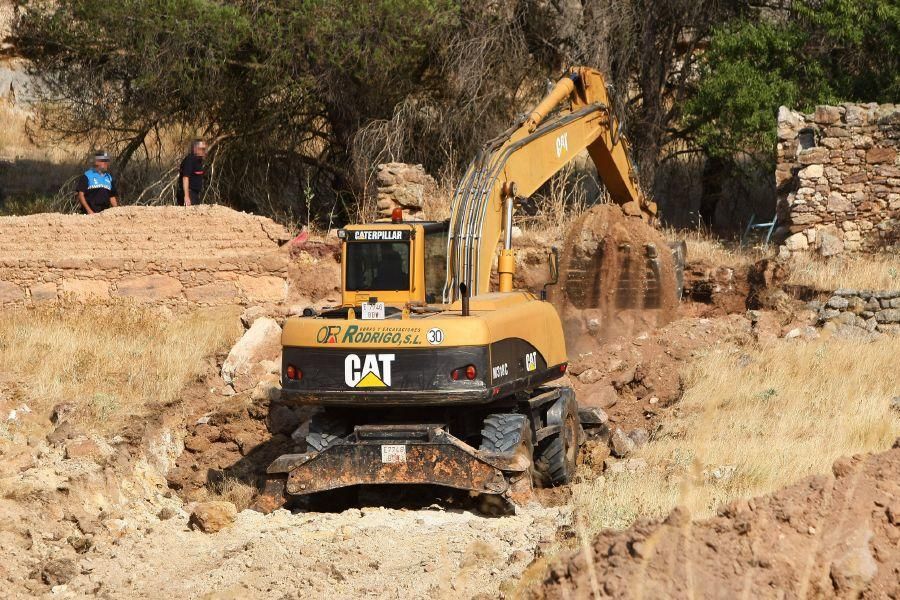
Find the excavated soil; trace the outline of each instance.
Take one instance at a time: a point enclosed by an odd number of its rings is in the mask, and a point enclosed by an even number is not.
[[[675,509],[664,521],[640,521],[625,531],[603,531],[581,551],[572,553],[551,569],[542,585],[528,595],[535,599],[607,597],[650,597],[781,598],[829,597],[900,598],[900,439],[891,450],[880,454],[840,459],[833,464],[833,474],[811,477],[772,495],[729,503],[715,518],[694,523],[684,509]]]
[[[674,259],[667,242],[660,232],[639,219],[627,217],[617,205],[599,205],[586,212],[570,227],[562,252],[559,284],[551,290],[550,298],[562,318],[570,352],[588,350],[611,338],[666,324],[674,318],[677,310],[676,277]]]

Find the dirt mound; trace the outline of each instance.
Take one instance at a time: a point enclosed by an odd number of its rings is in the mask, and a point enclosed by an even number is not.
[[[694,523],[684,509],[676,509],[663,521],[640,521],[626,531],[603,530],[583,551],[571,554],[551,569],[542,586],[529,594],[531,598],[638,597],[843,597],[900,598],[900,439],[891,450],[880,454],[840,459],[833,464],[833,475],[814,476],[772,495],[730,503],[720,509],[718,517]]]
[[[616,205],[600,205],[589,210],[572,225],[567,236],[561,258],[559,284],[551,291],[551,299],[558,309],[563,320],[570,352],[581,350],[594,346],[598,341],[667,323],[673,318],[677,304],[676,278],[674,260],[667,242],[661,233],[640,220],[627,217]]]

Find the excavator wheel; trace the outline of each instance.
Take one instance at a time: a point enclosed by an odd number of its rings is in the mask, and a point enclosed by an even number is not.
[[[524,441],[531,442],[527,435],[530,431],[528,424],[528,419],[525,415],[517,414],[492,414],[485,418],[482,430],[482,441],[480,447],[480,451],[502,453],[511,451]]]
[[[533,446],[531,425],[526,415],[510,414],[492,414],[485,418],[482,429],[482,441],[479,449],[483,452],[500,453],[516,453],[525,467],[524,471],[513,473],[508,478],[509,486],[504,499],[513,505],[524,505],[533,498]],[[484,497],[482,504],[486,506],[496,504],[500,508],[494,507],[483,512],[507,514],[512,507],[502,506],[503,502],[497,497]]]
[[[577,414],[569,412],[564,419],[563,426],[559,432],[541,441],[535,453],[534,466],[539,482],[546,487],[564,485],[571,482],[575,473],[580,439],[582,435]]]

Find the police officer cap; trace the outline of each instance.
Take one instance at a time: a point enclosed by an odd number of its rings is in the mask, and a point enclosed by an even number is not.
[[[97,161],[110,161],[110,157],[106,152],[101,150],[95,153],[94,158]]]

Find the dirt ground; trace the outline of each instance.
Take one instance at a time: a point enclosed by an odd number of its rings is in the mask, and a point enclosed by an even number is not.
[[[717,517],[694,523],[685,509],[677,508],[663,521],[640,521],[626,531],[606,531],[553,566],[543,585],[531,590],[530,598],[645,597],[790,598],[816,597],[863,598],[900,598],[900,438],[892,450],[879,454],[838,459],[829,474],[811,477],[772,495],[733,502],[721,508]]]
[[[294,433],[309,415],[247,392],[224,396],[219,370],[224,356],[209,357],[204,374],[187,384],[178,404],[156,407],[112,436],[74,430],[58,415],[36,413],[22,403],[24,382],[0,376],[0,415],[7,419],[0,437],[0,597],[203,598],[399,597],[406,598],[588,597],[593,590],[613,597],[705,596],[847,595],[864,588],[868,597],[885,597],[898,579],[900,448],[880,456],[848,459],[835,466],[836,477],[818,476],[772,496],[730,505],[716,519],[694,522],[681,510],[662,521],[640,521],[626,531],[603,531],[592,543],[579,536],[567,487],[543,492],[512,516],[492,517],[479,513],[477,503],[455,494],[364,491],[353,508],[279,510],[267,516],[245,509],[270,459],[295,448]],[[683,368],[716,344],[750,344],[783,336],[788,329],[810,323],[799,302],[788,310],[771,304],[754,313],[746,311],[753,284],[748,273],[694,263],[688,273],[687,300],[664,319],[630,319],[628,328],[590,337],[571,356],[567,381],[576,388],[580,403],[604,409],[608,427],[584,448],[582,476],[597,476],[609,465],[609,435],[618,429],[646,440],[676,411],[684,389]],[[274,309],[278,317],[336,297],[335,243],[316,239],[292,248],[290,305]],[[213,488],[239,506],[235,522],[217,533],[204,533],[188,526],[193,503],[209,499]],[[578,551],[580,541],[589,543],[590,552]],[[229,496],[221,491],[224,483],[234,486]]]

